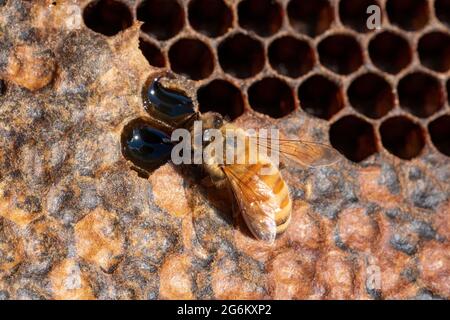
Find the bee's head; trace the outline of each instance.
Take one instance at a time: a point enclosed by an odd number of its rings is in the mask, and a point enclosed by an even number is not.
[[[224,124],[224,120],[222,115],[218,113],[212,112],[207,112],[201,116],[201,119],[203,123],[203,129],[216,129],[220,130]]]
[[[214,141],[214,137],[213,128],[214,130],[218,130],[221,132],[224,125],[224,121],[223,116],[218,113],[212,112],[208,112],[206,113],[201,115],[202,126],[203,132],[203,145],[204,147],[208,145],[211,141]]]

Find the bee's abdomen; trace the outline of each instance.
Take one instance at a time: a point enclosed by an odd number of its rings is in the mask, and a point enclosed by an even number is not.
[[[270,189],[273,191],[274,197],[276,197],[277,201],[279,205],[279,210],[275,214],[275,220],[277,227],[277,234],[281,234],[286,230],[291,218],[292,204],[290,197],[289,192],[287,185],[278,170],[274,170],[275,174],[263,176],[262,178]]]

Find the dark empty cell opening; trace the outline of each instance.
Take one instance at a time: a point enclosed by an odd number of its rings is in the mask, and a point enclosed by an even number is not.
[[[439,81],[431,76],[421,72],[415,72],[417,73],[410,74],[399,81],[398,88],[398,93],[401,107],[419,117],[427,117],[438,111],[444,105],[444,92]]]
[[[0,96],[5,94],[6,90],[6,85],[4,81],[0,79]]]
[[[357,70],[363,64],[362,50],[357,40],[349,35],[334,35],[326,38],[320,42],[318,49],[320,60],[323,65],[334,72],[345,75],[349,74]]]
[[[200,88],[197,93],[197,97],[199,102],[199,108],[201,112],[215,111],[224,116],[228,116],[232,121],[244,113],[244,103],[242,95],[239,89],[227,81],[223,80],[215,80],[210,83]]]
[[[222,35],[228,31],[232,23],[232,10],[225,4],[223,0],[192,0],[189,5],[189,20],[192,27],[199,32],[211,37],[216,37]]]
[[[262,43],[244,34],[235,34],[223,40],[219,46],[218,51],[219,61],[221,66],[224,71],[238,78],[246,78],[254,76],[263,69],[265,61],[265,55]]]
[[[378,2],[374,0],[342,0],[339,4],[339,10],[340,18],[343,24],[359,32],[368,32],[371,30],[367,28],[367,22],[370,15],[367,11],[368,7],[375,5],[379,6]]]
[[[184,25],[184,12],[180,4],[175,0],[143,0],[137,8],[137,16],[138,20],[143,21],[142,31],[160,40],[166,40],[173,37],[180,32]]]
[[[380,132],[383,145],[389,152],[400,158],[408,160],[413,158],[419,155],[423,148],[425,143],[422,128],[417,124],[405,117],[399,116],[385,120],[380,127]]]
[[[450,79],[448,80],[447,81],[446,87],[447,91],[447,97],[449,105],[450,105]]]
[[[288,84],[277,78],[265,78],[251,85],[248,91],[249,102],[251,106],[255,111],[268,115],[273,118],[280,118],[290,113],[295,110],[295,103],[292,90]]]
[[[441,22],[450,26],[450,0],[435,0],[435,9],[436,15]]]
[[[312,1],[298,0],[291,0],[288,5],[287,10],[290,23],[297,32],[314,37],[323,33],[329,28],[334,19],[333,10],[328,0],[316,0]]]
[[[392,89],[389,83],[380,76],[370,73],[358,77],[353,81],[348,90],[348,95],[351,105],[358,111],[371,118],[377,119],[386,115],[394,106],[395,97]]]
[[[441,72],[447,72],[450,68],[450,36],[442,32],[432,32],[423,36],[419,41],[418,50],[421,62],[424,66],[436,71]]]
[[[208,46],[201,41],[196,39],[180,39],[169,49],[169,57],[171,68],[174,72],[184,75],[194,80],[198,80],[206,78],[212,73],[214,68],[213,55]]]
[[[274,0],[244,0],[238,4],[238,11],[239,23],[243,28],[254,31],[256,33],[261,36],[269,36],[276,33],[281,27],[283,16],[282,8],[278,2]]]
[[[298,90],[298,94],[300,105],[304,111],[314,116],[327,120],[329,119],[343,108],[343,97],[342,92],[337,84],[320,75],[315,75],[302,83]]]
[[[388,0],[386,4],[386,9],[390,22],[404,29],[409,31],[413,31],[421,29],[428,23],[430,14],[428,4],[428,0]]]
[[[379,34],[372,39],[369,44],[369,54],[371,59],[375,66],[376,66],[383,71],[395,74],[399,72],[410,64],[412,60],[412,51],[407,40],[400,36],[394,33],[386,31]]]
[[[371,155],[377,152],[374,130],[371,124],[355,116],[346,116],[331,125],[329,135],[330,141],[333,147],[335,148],[347,158],[352,161],[359,162],[365,159]]]
[[[119,1],[113,0],[97,0],[89,3],[85,8],[83,14],[83,18],[86,26],[96,32],[109,36],[115,35],[121,31],[126,29],[132,25],[133,21],[132,15],[127,5]]]
[[[445,155],[450,156],[450,115],[444,115],[430,123],[428,127],[432,142],[439,151]]]
[[[163,68],[165,65],[165,61],[164,56],[157,46],[148,41],[140,37],[139,42],[139,47],[141,51],[149,63],[151,65],[159,68]]]
[[[273,41],[269,47],[269,60],[273,68],[279,72],[280,74],[295,78],[303,75],[310,71],[313,67],[315,62],[314,56],[314,52],[310,45],[306,42],[302,41],[290,36],[286,36]]]

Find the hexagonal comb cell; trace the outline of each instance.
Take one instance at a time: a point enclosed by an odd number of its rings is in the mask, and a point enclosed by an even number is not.
[[[362,161],[371,155],[377,152],[375,136],[374,130],[371,124],[356,116],[347,116],[340,119],[331,125],[329,133],[330,142],[334,148],[335,148],[347,158],[352,161],[357,162]]]
[[[232,25],[233,15],[230,7],[222,0],[194,0],[189,3],[188,14],[190,25],[197,31],[207,36],[212,37],[220,36],[226,33]]]
[[[374,5],[379,6],[378,1],[374,0],[341,0],[339,3],[339,10],[340,18],[343,24],[359,32],[367,32],[372,31],[367,28],[367,21],[369,17],[367,10],[369,7]]]
[[[166,40],[171,38],[180,32],[184,25],[184,18],[185,16],[184,11],[180,4],[177,0],[144,0],[137,6],[137,19],[145,23],[142,26],[142,31],[159,40]]]
[[[333,8],[328,0],[316,0],[312,1],[298,0],[291,0],[287,7],[287,12],[291,26],[298,32],[304,34],[314,37],[319,35],[326,31],[331,25],[334,19]]]
[[[435,10],[437,18],[443,23],[447,25],[448,26],[450,26],[450,0],[435,0]]]
[[[424,133],[420,125],[403,116],[398,116],[396,117],[390,118],[383,122],[380,127],[380,133],[383,145],[389,152],[400,158],[407,160],[417,157],[421,152],[425,144]]]
[[[343,94],[338,84],[320,75],[314,75],[301,84],[298,90],[298,95],[301,107],[306,112],[314,116],[324,119],[329,119],[343,108]]]
[[[418,50],[421,63],[426,67],[432,70],[439,72],[445,72],[450,70],[450,36],[446,33],[435,31],[436,32],[431,32],[424,35],[420,38],[418,46]]]
[[[155,45],[149,41],[141,37],[139,39],[139,47],[141,51],[149,63],[151,65],[159,68],[163,68],[165,65],[165,59],[163,54],[159,48]]]
[[[375,36],[369,43],[369,54],[372,61],[376,67],[383,71],[394,74],[398,73],[412,62],[412,51],[407,40],[406,40],[401,36],[396,33],[388,31],[385,31]]]
[[[245,29],[253,31],[261,36],[269,36],[276,33],[280,28],[282,24],[283,16],[281,5],[276,0],[242,0],[238,6],[238,14],[239,24]]]
[[[383,117],[394,107],[395,98],[392,87],[390,85],[383,77],[373,73],[367,73],[360,76],[353,81],[348,90],[348,97],[351,104],[357,111],[371,118],[376,119]]]
[[[243,114],[244,110],[244,102],[242,94],[240,90],[228,81],[216,79],[206,85],[201,87],[197,92],[197,96],[199,104],[199,108],[201,112],[215,111],[233,120]]]
[[[431,122],[428,126],[428,130],[430,134],[431,139],[435,147],[442,153],[450,157],[450,115],[444,115]]]
[[[285,36],[275,40],[270,44],[268,54],[270,63],[275,70],[279,73],[294,78],[296,78],[305,74],[313,68],[315,61],[313,48],[305,41],[300,40],[290,36]]]
[[[85,8],[83,14],[83,19],[86,26],[96,32],[109,36],[113,36],[121,31],[126,29],[132,25],[133,19],[132,15],[127,5],[126,5],[120,1],[112,0],[97,0],[89,3]]]
[[[248,78],[257,74],[263,69],[265,61],[265,56],[263,44],[257,40],[247,35],[241,33],[237,33],[228,37],[219,44],[218,51],[218,56],[221,67],[226,72],[238,78]]]
[[[318,51],[321,63],[333,72],[343,75],[347,75],[354,72],[359,69],[363,62],[362,50],[358,41],[352,36],[345,34],[338,34],[327,37],[318,44]]]
[[[386,9],[389,19],[391,23],[400,27],[406,30],[411,31],[419,30],[426,26],[429,21],[430,11],[429,12],[428,0],[388,0],[386,3]]]
[[[282,80],[277,78],[265,78],[256,82],[248,90],[248,94],[250,106],[256,111],[270,116],[274,118],[280,118],[290,113],[295,110],[295,103],[292,90],[289,85]]]
[[[181,39],[172,45],[169,51],[169,58],[171,69],[175,72],[194,80],[198,80],[206,78],[213,72],[214,66],[214,59],[213,54],[208,46],[208,45],[197,39],[192,39]]]
[[[448,79],[446,85],[447,93],[447,97],[449,105],[450,105],[450,79]]]
[[[6,85],[4,81],[0,79],[0,96],[4,94],[5,94],[6,90]]]
[[[437,79],[432,76],[422,72],[414,72],[416,73],[409,74],[400,80],[397,91],[399,95],[400,106],[406,110],[419,117],[427,117],[438,111],[444,105],[444,91],[438,79]]]

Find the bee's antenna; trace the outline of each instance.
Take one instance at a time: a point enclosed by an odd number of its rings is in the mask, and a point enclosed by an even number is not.
[[[196,120],[200,119],[200,112],[197,111],[197,112],[192,113],[183,123],[183,127],[186,128],[190,128],[193,124],[193,122],[198,121]]]

